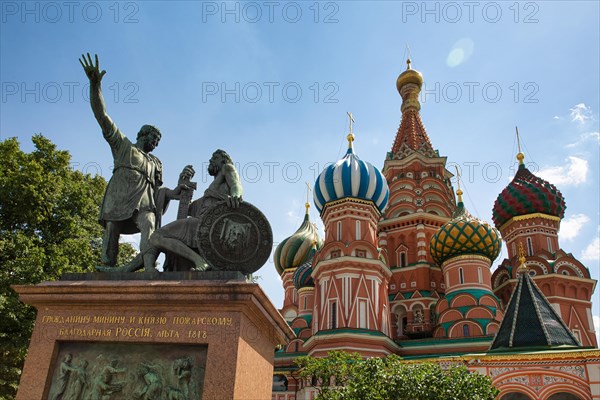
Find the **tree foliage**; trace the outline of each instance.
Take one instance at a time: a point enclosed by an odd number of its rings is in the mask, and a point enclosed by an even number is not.
[[[300,357],[295,361],[301,368],[300,376],[311,380],[318,393],[318,400],[360,400],[364,399],[377,400],[494,400],[499,392],[492,384],[489,377],[476,373],[472,373],[463,365],[454,366],[444,369],[437,363],[405,363],[397,355],[391,355],[386,358],[370,358],[364,359],[357,353],[348,353],[340,351],[331,351],[326,358]]]
[[[35,309],[21,303],[10,285],[36,284],[43,281],[56,280],[63,272],[82,272],[99,263],[102,228],[98,222],[99,208],[106,185],[103,177],[86,175],[70,168],[70,154],[65,151],[59,151],[54,144],[42,135],[35,135],[32,139],[35,149],[30,153],[23,152],[15,137],[0,142],[0,316],[0,400],[14,397],[35,318]],[[134,250],[130,245],[122,251],[122,260],[130,258]]]

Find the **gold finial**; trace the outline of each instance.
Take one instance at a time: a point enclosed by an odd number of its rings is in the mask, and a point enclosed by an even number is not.
[[[528,270],[528,269],[525,263],[526,260],[524,248],[522,243],[520,241],[518,244],[519,261],[520,263],[518,270],[520,272],[524,272]]]
[[[354,141],[353,126],[354,121],[353,116],[351,112],[347,112],[347,114],[349,118],[349,128],[350,132],[347,136],[348,144],[349,148],[352,148],[352,142]]]
[[[455,165],[456,172],[457,176],[457,183],[458,189],[456,193],[457,194],[459,203],[462,203],[463,201],[462,196],[463,192],[460,187],[460,173],[457,165]]]
[[[525,157],[521,150],[519,134],[518,129],[518,127],[515,127],[516,131],[517,142],[518,146],[518,153],[516,157],[519,162],[519,165],[523,165],[524,163],[523,161]]]
[[[306,214],[309,214],[309,210],[310,206],[309,202],[309,198],[311,190],[309,183],[310,182],[305,182],[307,188],[306,199],[305,207],[306,209]]]
[[[406,64],[407,62],[407,70],[413,69],[411,67],[411,58],[410,48],[408,44],[409,43],[406,43],[407,59]]]

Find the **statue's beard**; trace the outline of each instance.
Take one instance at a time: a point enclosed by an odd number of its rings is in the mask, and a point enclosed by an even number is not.
[[[208,171],[209,175],[211,176],[215,176],[219,173],[220,169],[217,165],[213,164],[209,164]]]

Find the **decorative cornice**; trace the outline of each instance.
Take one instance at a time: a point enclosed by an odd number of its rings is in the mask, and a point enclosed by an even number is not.
[[[560,222],[562,218],[542,213],[531,213],[533,214],[529,214],[521,215],[513,217],[503,224],[499,229],[501,232],[509,225],[514,222],[531,219],[538,218],[546,219],[557,222],[556,221]]]

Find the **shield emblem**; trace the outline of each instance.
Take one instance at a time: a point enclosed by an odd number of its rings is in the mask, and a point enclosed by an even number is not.
[[[250,274],[260,269],[269,258],[273,244],[273,237],[270,224],[260,210],[248,202],[241,203],[239,208],[230,208],[223,202],[215,205],[205,212],[196,234],[199,252],[214,269],[226,271],[239,271],[244,274]]]

